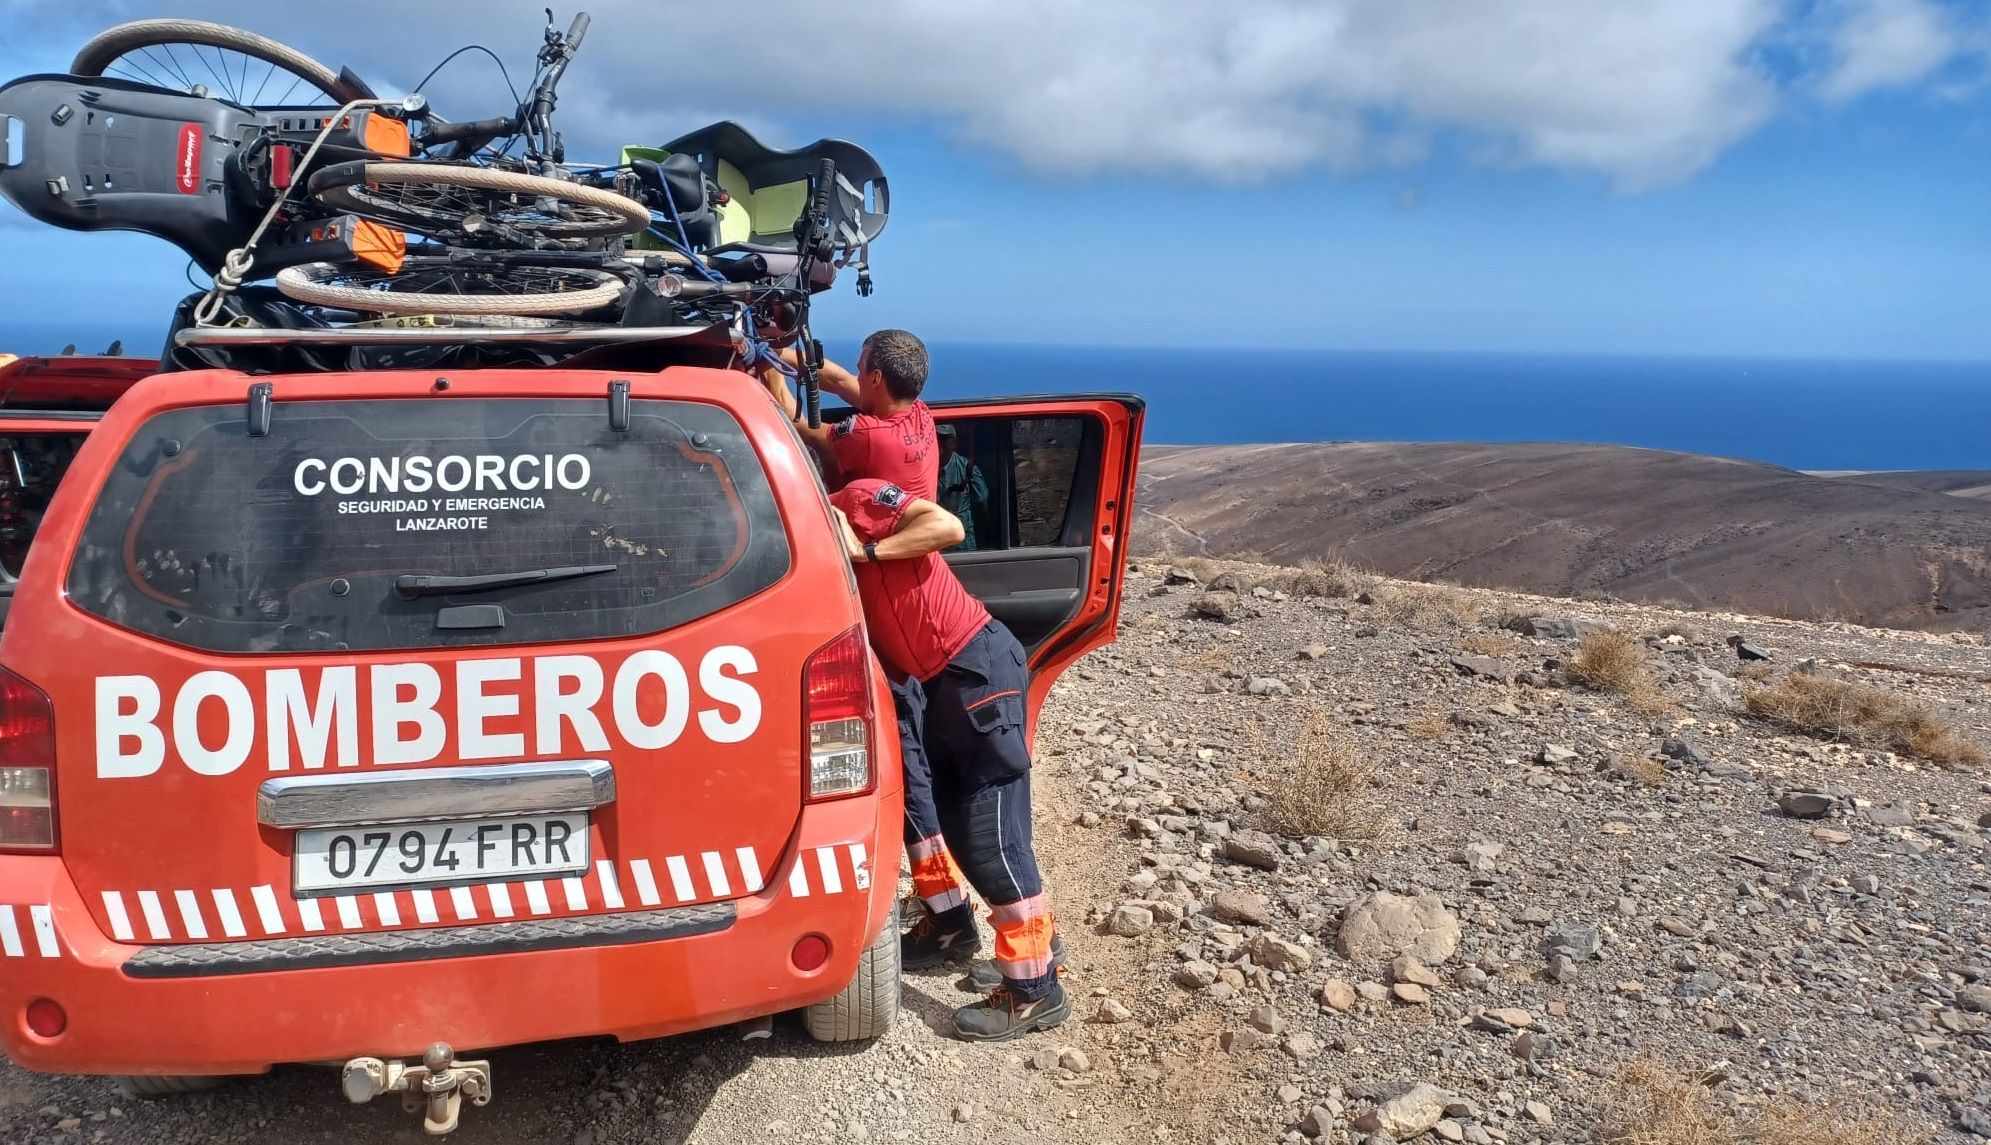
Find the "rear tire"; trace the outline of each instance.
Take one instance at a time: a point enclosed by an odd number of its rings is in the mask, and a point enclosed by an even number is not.
[[[199,1092],[215,1088],[223,1084],[224,1077],[194,1075],[186,1076],[124,1075],[114,1078],[115,1091],[122,1097],[130,1099],[155,1099]]]
[[[431,236],[477,237],[488,246],[490,236],[557,240],[597,238],[641,232],[652,224],[648,207],[614,191],[553,178],[458,163],[415,161],[393,162],[353,161],[320,169],[310,178],[309,191],[317,202],[335,211]]]
[[[70,66],[71,75],[111,76],[146,82],[158,81],[170,91],[174,82],[213,76],[186,70],[195,65],[180,62],[171,49],[187,46],[198,65],[214,70],[199,48],[229,51],[258,60],[338,104],[367,97],[346,81],[333,69],[289,46],[240,28],[206,21],[151,18],[110,27],[83,46]],[[230,90],[225,86],[213,93],[248,105],[255,102],[250,92]],[[134,65],[120,66],[120,61],[134,53],[150,53]],[[288,100],[260,84],[255,96],[267,94],[284,103]],[[225,57],[214,55],[224,71],[231,71]]]
[[[409,257],[397,272],[350,264],[310,263],[282,269],[274,283],[285,296],[312,305],[386,315],[452,314],[459,315],[558,316],[597,310],[618,303],[626,287],[622,278],[608,270],[540,267],[496,259],[468,261],[439,256]]]
[[[841,993],[827,1001],[806,1007],[804,1016],[808,1031],[815,1040],[825,1042],[847,1042],[871,1040],[886,1034],[895,1020],[900,1004],[900,935],[895,902],[893,915],[861,957],[854,977]]]

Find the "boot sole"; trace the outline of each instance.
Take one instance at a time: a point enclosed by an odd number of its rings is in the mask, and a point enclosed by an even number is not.
[[[972,993],[985,995],[1003,982],[999,972],[985,982],[977,978],[972,966],[966,978],[967,986],[963,987]],[[1062,954],[1054,955],[1050,965],[1052,973],[1060,978],[1064,977],[1066,962]]]
[[[972,962],[980,952],[982,946],[978,942],[970,946],[954,948],[924,959],[917,960],[901,955],[901,966],[903,970],[914,971],[925,970],[962,962]]]
[[[1062,1024],[1070,1016],[1070,1003],[1068,999],[1056,1008],[1042,1011],[1026,1022],[1012,1027],[1004,1032],[992,1034],[969,1033],[956,1028],[956,1035],[959,1040],[974,1042],[991,1042],[1011,1040],[1025,1036],[1031,1033],[1050,1030]]]

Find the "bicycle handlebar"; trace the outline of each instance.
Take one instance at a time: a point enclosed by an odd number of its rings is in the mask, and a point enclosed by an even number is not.
[[[550,32],[540,54],[541,74],[539,81],[510,116],[453,123],[432,119],[421,140],[425,148],[455,143],[451,158],[465,158],[498,138],[525,132],[541,137],[528,144],[552,149],[551,119],[556,103],[555,89],[590,28],[591,17],[586,11],[576,15],[564,37],[553,36]]]
[[[551,120],[556,104],[556,89],[568,65],[574,57],[591,23],[591,17],[585,12],[579,12],[564,37],[555,37],[549,29],[546,45],[541,50],[542,76],[517,117],[519,127],[528,133],[528,146],[541,152],[553,154],[555,161],[559,161],[557,141],[552,132]]]
[[[714,282],[689,279],[675,274],[664,274],[657,279],[656,290],[663,297],[680,300],[692,300],[718,297],[729,298],[771,298],[795,295],[798,291],[788,288],[771,286],[757,282]]]
[[[829,241],[831,194],[836,175],[836,166],[834,160],[825,157],[819,162],[812,206],[812,223],[820,229],[818,242]],[[823,257],[819,251],[817,257]]]
[[[422,137],[424,142],[431,144],[459,142],[472,139],[479,139],[478,145],[514,131],[516,118],[508,116],[457,123],[433,123]]]

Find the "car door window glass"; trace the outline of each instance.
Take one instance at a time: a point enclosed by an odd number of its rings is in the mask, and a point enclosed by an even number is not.
[[[1079,417],[978,418],[940,422],[939,502],[962,520],[967,537],[953,552],[1063,546],[1086,430],[1086,420]]]

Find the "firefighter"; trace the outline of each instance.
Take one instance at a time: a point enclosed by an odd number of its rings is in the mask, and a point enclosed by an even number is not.
[[[849,403],[857,412],[837,422],[813,428],[798,422],[798,432],[824,462],[826,484],[833,490],[845,482],[866,478],[892,482],[916,498],[937,500],[939,462],[934,419],[921,395],[929,372],[929,355],[923,342],[908,331],[887,328],[866,336],[855,373],[826,360],[817,374],[822,389]],[[761,375],[776,401],[795,418],[796,408],[786,375],[770,368]],[[799,363],[795,350],[782,352],[791,367]]]
[[[956,1010],[956,1033],[966,1040],[1003,1040],[1059,1025],[1070,1013],[1054,956],[1054,927],[1031,841],[1030,756],[1026,732],[1028,679],[1026,654],[1014,636],[962,586],[939,552],[963,540],[960,520],[930,500],[913,497],[896,484],[870,479],[850,482],[831,498],[858,583],[873,647],[911,709],[901,726],[907,760],[922,759],[931,776],[943,836],[973,887],[988,902],[995,931],[995,964],[1002,980],[984,1001]],[[908,939],[911,946],[971,952],[980,945],[965,897],[960,905],[929,912]]]
[[[934,421],[921,396],[930,369],[927,348],[913,333],[887,328],[865,338],[855,374],[826,361],[818,376],[825,389],[850,403],[859,411],[840,422],[813,429],[797,419],[796,429],[822,460],[827,485],[864,479],[889,483],[915,500],[937,500],[939,459]],[[918,751],[922,697],[916,694],[917,682],[895,675],[892,687],[904,758],[906,824],[904,838],[922,914],[902,941],[902,965],[915,971],[974,956],[980,945],[962,872],[949,848],[926,759]],[[793,420],[800,414],[785,374],[769,369],[761,375],[775,403]],[[880,624],[893,622],[888,608],[870,626],[874,647],[880,642]],[[799,362],[792,349],[783,356],[793,366]],[[935,926],[936,917],[949,920],[945,926]]]

